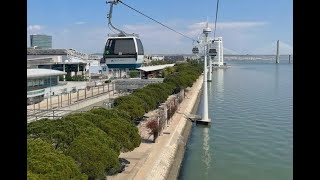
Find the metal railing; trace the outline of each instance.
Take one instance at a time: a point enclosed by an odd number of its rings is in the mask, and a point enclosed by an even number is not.
[[[115,94],[114,89],[112,84],[106,84],[108,85],[104,85],[80,89],[73,91],[51,96],[38,103],[30,105],[27,106],[27,110],[31,110],[35,113],[39,110],[40,110],[44,109],[49,110],[66,107],[79,102],[83,101],[87,99],[93,98],[109,93],[113,95]]]
[[[29,109],[27,109],[27,123],[45,118],[52,119],[59,119],[69,114],[74,113],[81,113],[89,111],[87,110],[70,110],[54,109],[50,110],[42,109],[36,111]],[[102,106],[95,106],[91,107],[91,109],[102,108],[109,109],[113,108],[113,100],[110,100],[102,102]]]
[[[34,113],[29,114],[27,113],[27,122],[30,122],[45,118],[52,119],[59,119],[68,114],[73,113],[82,113],[87,111],[77,110],[62,110],[56,109],[58,110],[38,110],[38,112],[34,114]],[[26,111],[28,112],[29,111],[31,110]]]

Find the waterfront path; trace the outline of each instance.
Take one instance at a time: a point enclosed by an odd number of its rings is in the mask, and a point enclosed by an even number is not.
[[[161,136],[159,136],[156,143],[148,142],[142,142],[139,147],[135,148],[133,151],[125,153],[121,153],[119,157],[127,159],[130,163],[123,172],[118,174],[114,176],[107,176],[107,180],[159,180],[166,179],[171,165],[174,160],[177,148],[179,143],[181,143],[181,135],[184,127],[185,127],[187,120],[185,115],[187,115],[191,112],[199,94],[202,86],[203,80],[203,76],[201,75],[186,94],[186,97],[180,105],[178,112],[173,115],[172,120]]]

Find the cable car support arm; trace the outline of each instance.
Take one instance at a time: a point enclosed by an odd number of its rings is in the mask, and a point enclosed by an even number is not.
[[[113,26],[112,22],[111,21],[112,17],[113,5],[115,5],[120,1],[118,0],[110,0],[106,2],[107,4],[110,3],[110,7],[109,14],[107,14],[108,21],[108,25],[110,25],[113,29],[117,30],[120,34],[127,36],[127,35],[128,34],[123,31]]]

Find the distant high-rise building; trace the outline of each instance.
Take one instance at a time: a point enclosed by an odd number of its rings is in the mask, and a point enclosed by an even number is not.
[[[31,48],[32,47],[38,46],[36,47],[38,48],[42,48],[40,49],[47,48],[52,48],[52,36],[47,35],[43,35],[35,34],[34,35],[30,35]]]

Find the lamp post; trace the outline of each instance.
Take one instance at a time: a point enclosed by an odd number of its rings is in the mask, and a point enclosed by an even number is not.
[[[52,66],[50,63],[50,70],[49,83],[50,92],[49,96],[50,100],[50,108],[52,109],[51,95],[52,91],[51,93],[51,80],[52,82],[51,75],[51,70]]]
[[[158,138],[160,135],[160,114],[158,110],[157,114],[158,124]]]

